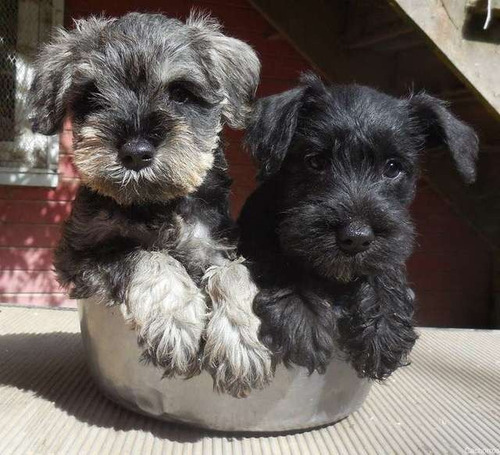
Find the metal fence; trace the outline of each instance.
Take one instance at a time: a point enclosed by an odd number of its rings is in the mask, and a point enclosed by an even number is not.
[[[1,0],[0,5],[0,142],[10,142],[14,140],[15,132],[15,104],[16,56],[17,34],[18,10],[18,0]]]
[[[21,182],[21,184],[31,184],[25,179],[31,174],[54,174],[57,168],[58,143],[57,138],[50,138],[31,132],[28,116],[27,94],[33,78],[33,59],[39,46],[49,39],[53,26],[62,24],[62,12],[63,0],[0,0],[0,184]]]

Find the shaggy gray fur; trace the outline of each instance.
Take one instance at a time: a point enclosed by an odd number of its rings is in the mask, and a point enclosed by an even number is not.
[[[165,374],[191,375],[200,371],[204,336],[208,347],[217,345],[217,361],[208,365],[216,380],[217,389],[241,396],[266,383],[271,374],[261,355],[269,353],[257,340],[259,324],[250,305],[240,306],[255,287],[248,274],[246,282],[238,277],[238,289],[231,280],[217,278],[233,260],[236,237],[228,202],[230,179],[219,138],[224,122],[235,128],[244,125],[258,83],[260,64],[251,46],[221,33],[219,25],[210,18],[194,14],[184,23],[161,15],[132,13],[117,19],[93,18],[77,21],[74,31],[60,30],[39,55],[31,95],[33,129],[49,136],[60,130],[65,116],[73,117],[74,160],[83,182],[55,257],[55,264],[59,279],[75,298],[99,296],[107,303],[125,303],[127,318],[136,329],[146,359],[165,369]],[[240,328],[237,321],[232,329],[255,343],[233,343],[224,350],[205,332],[210,303],[202,286],[204,274],[210,269],[210,282],[232,289],[219,289],[211,295],[221,297],[221,301],[213,300],[215,325],[234,307],[247,313]],[[227,365],[228,374],[221,380],[217,371],[221,363]],[[236,362],[239,357],[251,360],[244,371]],[[251,326],[254,333],[249,336],[247,320],[257,321]],[[210,352],[204,352],[207,358],[214,359]]]

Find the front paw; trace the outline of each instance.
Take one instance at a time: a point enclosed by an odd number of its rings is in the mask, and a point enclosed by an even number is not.
[[[200,373],[201,368],[200,344],[203,327],[200,323],[204,309],[204,300],[195,298],[190,301],[190,305],[198,307],[200,319],[191,320],[183,315],[173,315],[161,314],[154,316],[149,320],[144,321],[142,325],[136,329],[138,342],[143,350],[141,360],[164,369],[164,377],[171,377],[178,376],[191,377]],[[166,298],[163,304],[168,305],[174,303]]]
[[[354,352],[351,352],[351,361],[359,376],[376,380],[385,380],[397,369],[402,366],[408,365],[408,356],[415,342],[418,337],[412,326],[408,322],[396,317],[391,321],[379,320],[377,326],[373,326],[367,325],[357,333],[360,348]]]
[[[415,295],[411,289],[403,285],[398,285],[398,280],[390,279],[386,285],[381,278],[373,284],[364,284],[360,289],[360,293],[355,296],[354,304],[344,312],[338,323],[339,331],[339,345],[360,377],[378,380],[383,380],[389,377],[398,367],[408,365],[408,356],[418,337],[414,329],[413,315],[414,311]]]
[[[315,296],[310,295],[307,299],[291,291],[281,290],[274,292],[260,292],[255,300],[255,311],[262,321],[260,336],[265,345],[275,354],[277,360],[283,362],[288,368],[292,364],[304,367],[308,370],[310,374],[316,371],[321,374],[325,372],[331,358],[334,349],[333,334],[333,313],[329,305]]]
[[[131,281],[127,296],[128,319],[134,326],[137,332],[139,345],[144,349],[142,359],[164,369],[164,376],[191,376],[200,372],[199,354],[202,334],[205,326],[207,313],[205,298],[180,263],[171,257],[162,253],[145,253],[138,263]]]
[[[219,392],[229,394],[235,397],[240,398],[248,396],[253,389],[263,389],[271,380],[273,375],[270,352],[254,337],[238,324],[234,324],[222,314],[214,314],[207,327],[204,363],[214,379],[214,389]]]
[[[250,277],[248,271],[244,265],[238,262],[232,262],[225,266],[211,269],[206,275],[207,291],[211,298],[214,309],[206,330],[204,354],[204,364],[213,377],[215,391],[228,393],[237,398],[245,397],[254,389],[261,389],[271,382],[273,372],[270,352],[260,341],[258,337],[260,322],[257,316],[253,313],[252,306],[257,290]]]

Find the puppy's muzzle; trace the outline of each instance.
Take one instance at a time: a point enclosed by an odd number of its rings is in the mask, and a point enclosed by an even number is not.
[[[368,223],[361,221],[354,221],[344,225],[337,230],[337,238],[340,249],[345,253],[350,255],[354,255],[368,250],[375,239],[375,235],[372,228]]]
[[[155,147],[150,142],[144,139],[135,139],[126,142],[119,150],[118,154],[120,160],[124,167],[131,170],[138,171],[149,166],[153,163],[155,152],[156,154]]]

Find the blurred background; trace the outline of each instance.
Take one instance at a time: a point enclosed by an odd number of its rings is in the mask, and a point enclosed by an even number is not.
[[[332,83],[360,82],[400,96],[423,89],[450,102],[453,112],[477,129],[481,141],[478,180],[473,186],[464,186],[456,173],[446,150],[428,150],[422,157],[423,171],[412,213],[418,229],[418,245],[409,263],[410,280],[417,294],[419,305],[417,317],[420,325],[476,328],[499,327],[500,259],[500,115],[499,1],[490,3],[488,26],[484,29],[488,14],[487,1],[475,0],[376,1],[364,0],[211,0],[195,2],[179,0],[0,0],[0,303],[32,306],[75,307],[58,285],[52,270],[52,252],[59,239],[60,226],[69,213],[79,180],[71,159],[71,136],[69,121],[60,139],[33,137],[26,123],[25,94],[30,81],[32,56],[39,44],[47,39],[53,25],[73,26],[73,20],[94,14],[121,15],[129,11],[158,12],[184,19],[193,7],[209,12],[223,24],[225,32],[252,45],[262,60],[262,76],[258,96],[264,96],[286,90],[295,85],[301,72],[311,69]],[[241,132],[226,130],[225,135],[231,174],[235,181],[232,192],[232,209],[235,217],[255,184],[253,164],[241,147]]]

